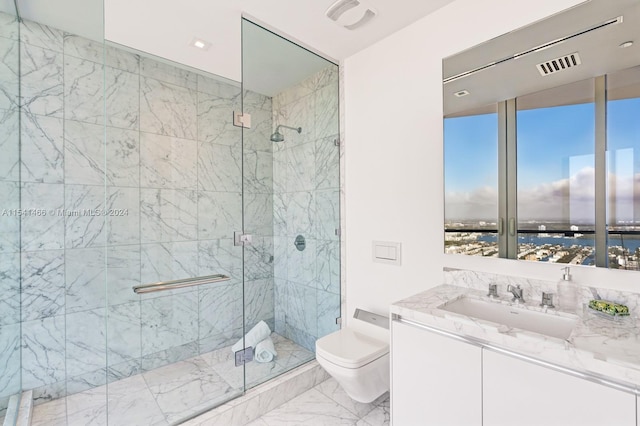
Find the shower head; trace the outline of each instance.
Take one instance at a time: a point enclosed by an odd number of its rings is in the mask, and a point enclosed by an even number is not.
[[[278,125],[276,128],[275,132],[271,135],[270,140],[273,142],[283,142],[284,140],[284,136],[283,134],[278,131],[281,127],[294,130],[298,132],[300,134],[303,128],[299,127],[292,127],[284,125]]]
[[[280,133],[277,131],[271,135],[270,140],[273,142],[283,142],[284,140],[284,136]]]

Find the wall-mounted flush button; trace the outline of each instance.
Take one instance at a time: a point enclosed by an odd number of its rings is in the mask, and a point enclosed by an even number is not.
[[[401,264],[401,243],[391,242],[373,241],[372,247],[373,255],[373,261],[375,262],[399,265]]]
[[[302,235],[298,235],[295,240],[294,243],[295,246],[298,251],[303,251],[306,247],[306,241],[305,239]]]

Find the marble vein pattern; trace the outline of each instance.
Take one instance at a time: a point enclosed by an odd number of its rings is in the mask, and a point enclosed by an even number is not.
[[[240,146],[228,146],[208,143],[206,142],[198,142],[198,188],[205,191],[224,192],[242,192],[242,152]]]
[[[198,340],[198,291],[190,291],[179,295],[160,297],[141,301],[141,319],[143,340],[142,341],[142,354],[147,355]]]
[[[356,425],[359,419],[356,415],[351,412],[316,389],[311,389],[280,407],[265,414],[253,422],[248,424],[252,426],[276,426],[290,424],[305,424],[317,426]]]
[[[227,281],[216,285],[201,287],[198,292],[199,304],[198,332],[201,345],[208,345],[209,350],[218,349],[219,345],[227,340],[241,335],[243,326],[243,289],[241,283],[231,281]]]
[[[140,189],[141,215],[140,237],[142,243],[159,242],[192,241],[197,239],[197,191],[185,190],[161,189]]]
[[[220,238],[230,238],[234,230],[238,230],[242,228],[242,193],[198,191],[198,216],[197,220],[198,226],[198,240],[208,240]]]
[[[213,371],[202,357],[196,357],[142,374],[152,394],[169,422],[174,422],[184,417],[185,412],[192,411],[196,412],[209,406],[215,401],[225,399],[225,395],[232,392],[230,385],[221,377]]]
[[[149,77],[181,87],[196,90],[199,79],[196,73],[186,70],[180,67],[146,57],[140,57],[140,73],[142,76]]]
[[[108,184],[121,187],[140,187],[140,137],[137,131],[107,127],[106,132],[106,177]]]
[[[27,216],[21,217],[21,229],[22,243],[21,250],[26,251],[60,249],[64,248],[65,220],[64,216],[55,214],[48,214],[44,216]],[[61,211],[64,206],[64,184],[23,183],[21,189],[21,209],[41,209],[48,212],[54,212]]]
[[[141,246],[137,244],[129,245],[116,245],[107,248],[107,278],[106,276],[108,305],[111,306],[118,305],[123,303],[139,301],[141,298],[132,291],[133,286],[141,284],[140,272],[141,270]]]
[[[17,216],[0,216],[0,253],[14,253],[20,251],[20,218]],[[19,182],[6,182],[0,181],[0,196],[2,200],[2,209],[16,209],[20,208],[20,193],[21,191]]]
[[[63,119],[64,107],[64,90],[63,71],[64,61],[62,53],[26,44],[21,44],[20,67],[20,93],[23,110],[32,114],[58,117]]]
[[[242,278],[242,247],[234,246],[233,239],[215,239],[217,240],[198,241],[198,267],[200,275],[225,274],[231,277],[231,282],[239,282]]]
[[[339,134],[339,124],[338,119],[339,115],[338,104],[338,85],[336,81],[315,92],[315,125],[316,133],[315,138],[320,139]]]
[[[133,73],[110,67],[105,67],[105,81],[104,85],[105,89],[105,100],[106,124],[115,127],[129,129],[138,129],[140,116],[139,99],[139,76]]]
[[[86,123],[70,120],[65,120],[64,125],[64,173],[65,183],[70,184],[95,185],[104,185],[105,181],[105,172],[104,168],[105,156],[105,147],[104,138],[105,130],[103,126],[94,124]]]
[[[0,327],[15,324],[21,322],[21,290],[21,282],[20,284],[21,274],[20,253],[0,253],[0,291],[3,296],[0,300],[0,312],[2,312],[2,316],[0,316]],[[22,286],[26,287],[23,281]]]
[[[106,223],[107,217],[101,214],[94,214],[110,206],[105,206],[105,201],[114,201],[106,199],[104,186],[72,185],[65,185],[65,218],[65,246],[70,249],[88,247],[105,246],[107,242],[106,238],[107,234]],[[84,212],[94,212],[94,213],[85,214]]]
[[[11,39],[0,37],[0,109],[17,109],[19,106],[19,42]]]
[[[137,375],[112,382],[107,387],[103,385],[35,406],[32,424],[36,426],[65,425],[106,425],[107,414],[110,424],[145,425],[164,425],[180,421],[186,417],[224,402],[240,394],[243,378],[242,368],[233,367],[233,355],[228,347],[193,357]],[[208,424],[242,425],[320,383],[327,378],[327,374],[313,361],[257,388],[257,393],[249,393],[187,422],[188,425]],[[251,363],[247,374],[252,386],[270,378],[269,370],[291,369],[313,358],[313,354],[274,333],[272,337],[281,356],[277,361],[264,364]]]
[[[232,111],[240,109],[240,89],[231,87],[224,91],[214,89],[213,91],[222,92],[219,96],[198,91],[198,104],[197,108],[198,118],[198,140],[200,141],[229,146],[239,145],[242,138],[242,129],[233,125],[233,118]],[[198,88],[200,91],[200,84]]]
[[[252,150],[245,149],[243,157],[243,168],[244,190],[249,193],[272,193],[273,189],[273,157],[271,152]]]
[[[66,314],[66,340],[67,374],[68,379],[87,374],[97,372],[98,385],[105,384],[105,373],[107,341],[106,337],[106,310],[102,308]],[[86,388],[94,387],[95,383],[91,379]]]
[[[23,113],[21,124],[22,128],[21,149],[21,181],[26,182],[57,183],[64,183],[64,147],[63,120],[55,117],[40,116],[27,113]]]
[[[324,240],[338,240],[335,230],[339,227],[340,223],[339,198],[339,189],[330,189],[328,190],[315,191],[315,208],[316,216],[314,222],[316,226],[314,234],[317,238]]]
[[[141,77],[140,82],[140,130],[144,132],[193,140],[197,140],[197,91],[151,78]]]
[[[0,37],[10,39],[17,40],[19,35],[19,28],[17,19],[15,15],[2,12],[0,12]]]
[[[20,127],[19,114],[16,109],[0,109],[0,149],[3,155],[0,159],[0,180],[5,181],[12,181],[16,182],[20,180],[19,177],[20,170],[19,166],[20,152]]]
[[[273,234],[273,194],[249,193],[245,192],[244,197],[244,231],[256,236],[269,236]],[[239,228],[226,228],[229,229],[241,229]]]
[[[2,377],[2,381],[0,381],[0,398],[7,397],[16,393],[21,389],[20,365],[21,359],[20,349],[21,343],[21,331],[19,322],[8,325],[0,325],[0,377]]]
[[[108,309],[107,325],[108,329],[108,342],[107,342],[109,366],[114,366],[134,360],[138,360],[141,356],[141,305],[138,301],[111,306]]]
[[[173,137],[161,136],[142,132],[140,136],[140,170],[141,186],[147,188],[189,189],[196,190],[199,176],[197,176],[195,166],[198,156],[197,145],[195,141]]]
[[[66,313],[77,312],[105,307],[106,296],[105,277],[105,248],[85,248],[83,249],[71,249],[65,250],[65,276],[66,298]]]
[[[310,191],[314,189],[316,176],[314,160],[315,150],[315,144],[311,142],[290,147],[287,151],[289,155],[288,159],[287,180],[287,192]]]
[[[28,389],[37,388],[42,386],[64,381],[66,376],[65,363],[65,316],[55,316],[22,323],[22,387]]]
[[[184,242],[141,244],[141,282],[144,284],[162,281],[167,281],[198,276],[198,241],[186,241]],[[185,291],[192,291],[187,288],[185,289],[171,290],[159,293],[145,295],[146,299],[168,295],[181,293]]]
[[[63,32],[55,28],[40,24],[36,22],[24,19],[20,24],[20,39],[23,43],[57,52],[63,52]]]
[[[391,312],[406,318],[444,330],[481,339],[507,349],[579,371],[589,371],[625,383],[636,385],[640,384],[640,361],[637,340],[638,331],[634,317],[626,317],[630,321],[616,322],[595,316],[588,310],[579,309],[571,314],[577,315],[577,323],[568,339],[562,340],[515,328],[506,328],[497,324],[465,316],[460,321],[438,308],[444,303],[465,295],[477,298],[486,298],[486,288],[479,290],[472,288],[444,284],[395,303],[391,307]],[[520,308],[538,310],[543,309],[538,306],[539,301],[530,297]],[[523,281],[528,279],[513,277],[515,281]],[[505,300],[493,303],[510,303]],[[479,276],[483,273],[472,273]],[[551,315],[559,313],[551,311]]]
[[[339,155],[340,147],[336,146],[334,142],[337,136],[316,140],[315,145],[315,178],[316,176],[315,187],[318,189],[339,188],[339,178],[340,174],[339,159]]]
[[[271,99],[266,97],[258,107],[250,108],[251,120],[251,129],[247,129],[243,134],[243,144],[245,149],[252,151],[257,151],[272,152],[274,143],[270,141],[270,137],[274,129],[272,122],[273,116]]]
[[[65,88],[64,99],[64,111],[65,119],[95,124],[104,124],[105,75],[103,65],[92,61],[88,61],[65,55],[64,60],[64,84]]]
[[[43,251],[22,252],[22,287],[21,291],[22,321],[30,321],[65,314],[64,250],[41,250]],[[3,294],[12,294],[9,292],[3,292]]]
[[[317,243],[316,268],[316,288],[335,294],[340,294],[340,243],[337,241],[325,241],[319,240]]]

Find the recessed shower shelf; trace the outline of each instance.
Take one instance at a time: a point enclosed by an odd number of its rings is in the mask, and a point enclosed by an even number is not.
[[[228,281],[231,277],[221,274],[212,275],[192,278],[190,278],[159,282],[135,286],[133,287],[133,291],[137,294],[142,294],[161,291],[172,290],[187,287],[196,286],[224,281]]]

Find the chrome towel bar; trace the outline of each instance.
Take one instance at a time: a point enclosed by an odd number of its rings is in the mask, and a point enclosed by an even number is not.
[[[221,274],[212,275],[192,278],[181,279],[133,286],[133,291],[137,294],[142,294],[154,292],[170,290],[187,287],[196,286],[224,281],[228,281],[231,277]]]

